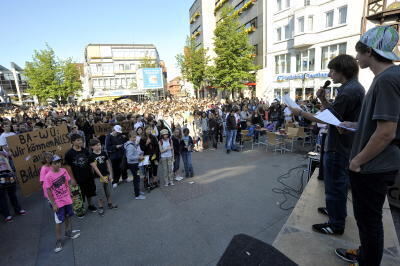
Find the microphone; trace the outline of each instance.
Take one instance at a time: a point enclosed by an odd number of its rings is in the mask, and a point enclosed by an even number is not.
[[[326,89],[331,83],[331,81],[329,80],[327,80],[324,85],[323,88]]]

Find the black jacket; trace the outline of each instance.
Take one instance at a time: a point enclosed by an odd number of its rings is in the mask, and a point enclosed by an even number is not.
[[[127,140],[125,136],[121,134],[114,136],[110,134],[108,134],[105,141],[106,146],[106,150],[111,160],[123,159],[124,151],[123,145]],[[121,145],[121,147],[117,148],[116,145]]]

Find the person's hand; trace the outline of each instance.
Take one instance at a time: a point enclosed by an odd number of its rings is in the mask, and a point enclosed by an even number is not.
[[[361,171],[361,167],[359,162],[358,162],[356,158],[355,158],[353,159],[352,159],[349,166],[349,170],[353,172],[359,173]]]
[[[54,212],[57,212],[58,210],[58,208],[55,203],[54,205],[53,203],[52,208]]]
[[[123,146],[121,145],[116,145],[116,148],[121,148]]]
[[[317,92],[316,95],[321,101],[324,100],[326,100],[325,96],[326,97],[325,89],[324,88],[320,88]]]
[[[302,111],[302,109],[289,107],[289,108],[291,111],[293,115],[298,116],[299,116]]]
[[[139,156],[139,161],[143,161],[144,159],[144,157],[143,156]]]
[[[71,186],[76,186],[77,184],[75,179],[72,179],[71,182]]]

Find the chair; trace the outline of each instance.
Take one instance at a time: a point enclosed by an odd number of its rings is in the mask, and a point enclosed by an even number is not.
[[[294,143],[298,140],[299,136],[299,128],[289,127],[288,126],[287,133],[287,138],[285,139],[285,143],[290,143],[291,145],[291,149],[290,147],[289,151],[292,152],[294,151]]]
[[[267,146],[267,150],[268,152],[268,147],[270,146],[274,147],[274,152],[279,151],[282,153],[286,150],[281,146],[285,143],[277,139],[277,135],[275,133],[271,132],[267,132],[267,140],[268,138]]]
[[[305,128],[303,127],[299,127],[298,137],[302,139],[303,141],[303,148],[307,142],[307,144],[312,144],[312,136],[309,134],[305,132]],[[307,140],[308,138],[308,142]]]
[[[240,147],[242,151],[246,142],[251,142],[252,150],[254,146],[253,137],[254,136],[248,136],[249,130],[242,130],[241,133],[241,143]]]

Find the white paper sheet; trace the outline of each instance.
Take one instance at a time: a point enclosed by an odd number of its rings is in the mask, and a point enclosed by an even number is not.
[[[301,109],[299,105],[293,100],[290,98],[289,94],[285,94],[287,95],[284,95],[282,99],[284,103],[288,106],[292,108],[299,109]]]
[[[148,156],[144,156],[143,162],[142,160],[139,164],[139,166],[143,166],[151,164],[150,163],[150,159],[149,161],[150,156],[146,155]]]
[[[314,117],[328,124],[343,128],[350,131],[356,131],[356,129],[352,128],[348,128],[340,125],[341,123],[341,122],[336,116],[332,114],[332,112],[327,109],[323,111]]]

